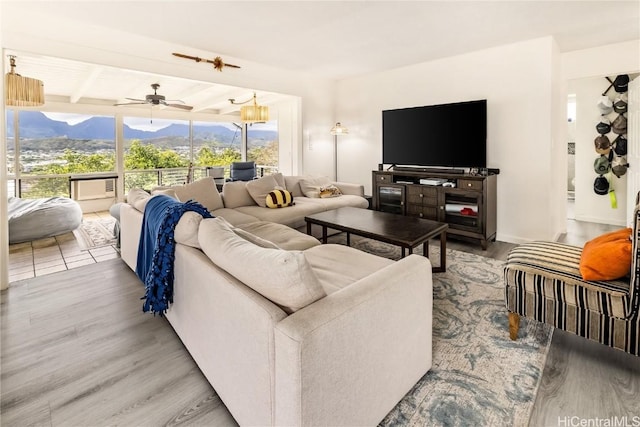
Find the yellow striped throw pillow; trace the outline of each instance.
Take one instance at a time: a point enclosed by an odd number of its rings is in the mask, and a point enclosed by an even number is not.
[[[269,208],[281,208],[290,206],[294,205],[293,198],[292,194],[288,190],[276,189],[267,194],[266,199],[266,206]]]

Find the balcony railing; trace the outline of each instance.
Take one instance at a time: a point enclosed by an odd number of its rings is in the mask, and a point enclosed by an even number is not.
[[[22,175],[19,180],[9,177],[7,183],[9,196],[26,198],[55,197],[53,196],[71,197],[70,179],[73,175],[76,180],[84,174],[53,174],[49,175]],[[192,177],[188,179],[189,168],[170,168],[124,171],[124,185],[125,193],[136,187],[148,190],[158,186],[168,186],[184,184],[188,181],[194,181],[207,176],[208,172],[208,167],[192,167]],[[277,166],[257,165],[257,175],[261,177],[278,171]],[[225,166],[225,178],[229,178],[229,166]],[[91,172],[86,177],[91,177]]]

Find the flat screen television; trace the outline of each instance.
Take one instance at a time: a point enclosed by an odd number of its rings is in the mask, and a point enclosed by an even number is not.
[[[432,167],[471,168],[486,168],[487,110],[487,100],[474,101],[389,110],[382,111],[383,135],[383,164]]]

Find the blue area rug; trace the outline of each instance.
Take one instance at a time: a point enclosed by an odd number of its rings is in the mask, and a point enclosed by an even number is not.
[[[447,250],[447,272],[433,274],[434,301],[433,324],[433,367],[382,421],[380,426],[527,426],[552,336],[552,327],[522,318],[518,340],[514,342],[509,339],[507,312],[504,303],[503,262],[459,251]],[[400,249],[394,246],[353,236],[353,246],[364,251],[395,259],[400,258]],[[439,249],[433,245],[430,254],[436,264],[439,260]]]

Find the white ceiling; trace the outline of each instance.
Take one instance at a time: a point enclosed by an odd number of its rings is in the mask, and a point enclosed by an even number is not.
[[[324,78],[338,79],[371,73],[543,36],[554,36],[563,52],[640,39],[640,1],[301,1],[59,1],[1,1],[20,6],[10,8],[13,14],[23,11],[27,20],[29,8],[36,6],[54,19],[56,15],[140,35],[271,66],[315,74]],[[140,98],[151,92],[150,79],[162,85],[159,92],[169,99],[181,99],[198,110],[222,113],[233,112],[227,98],[248,99],[252,92],[221,85],[158,76],[50,58],[33,57],[18,52],[18,72],[45,80],[48,96],[60,96],[75,102],[122,102],[125,97]],[[280,100],[278,94],[258,93],[259,104]]]
[[[217,83],[202,82],[158,74],[154,74],[62,59],[35,55],[7,50],[7,54],[16,54],[16,72],[22,75],[39,79],[44,82],[47,103],[51,101],[76,104],[112,105],[118,103],[135,102],[126,98],[145,99],[146,94],[153,94],[152,83],[160,84],[157,93],[166,97],[166,101],[178,100],[189,106],[193,106],[193,112],[198,112],[237,116],[242,103],[252,100],[253,92],[249,89],[230,86]],[[263,105],[271,105],[289,96],[262,91],[256,93],[258,104]],[[149,109],[149,104],[128,106],[127,108]],[[233,106],[228,99],[234,99],[237,104]]]

